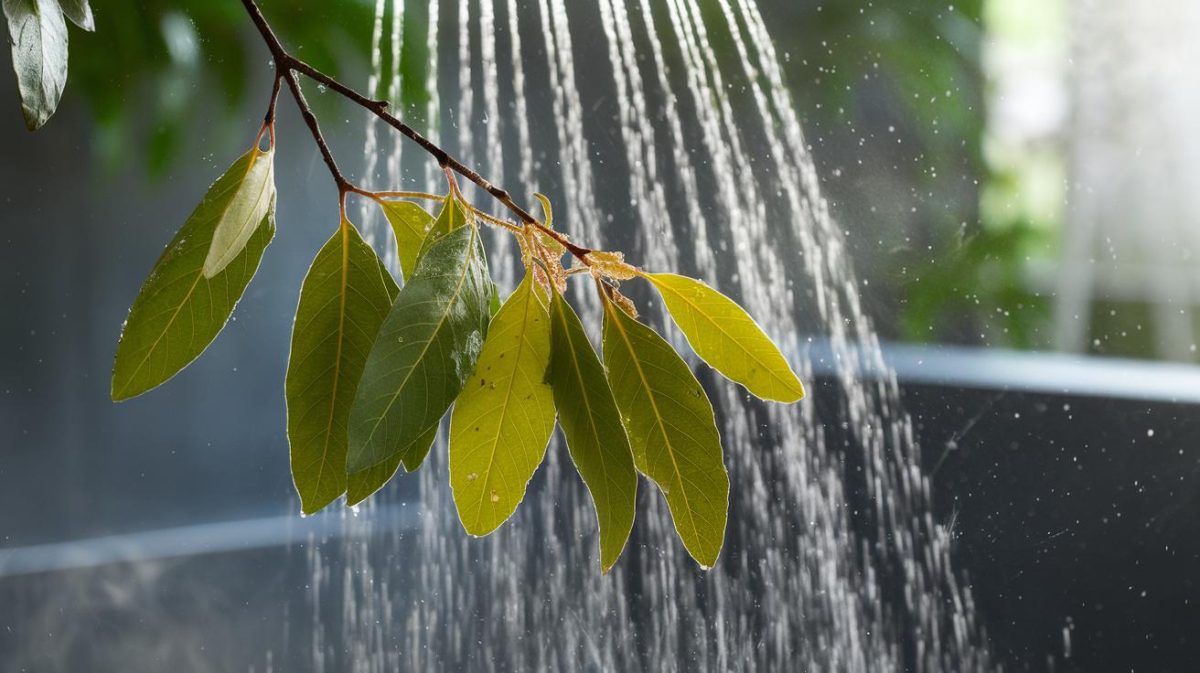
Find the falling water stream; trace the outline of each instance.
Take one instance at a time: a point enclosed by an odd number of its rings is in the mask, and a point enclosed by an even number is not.
[[[622,561],[608,577],[599,574],[593,508],[557,437],[514,519],[486,539],[469,538],[457,523],[446,473],[444,435],[419,474],[405,476],[343,522],[357,534],[308,545],[308,605],[288,610],[311,614],[314,671],[902,671],[993,670],[965,580],[953,567],[948,530],[933,519],[928,475],[922,472],[912,422],[899,405],[898,383],[884,363],[839,231],[831,218],[766,25],[753,0],[577,0],[483,0],[431,1],[426,11],[400,0],[376,0],[371,86],[398,95],[404,21],[426,20],[429,49],[427,128],[459,155],[530,203],[532,191],[546,191],[558,207],[556,223],[586,244],[624,249],[635,264],[699,276],[739,299],[785,349],[804,381],[813,382],[812,359],[829,358],[836,375],[795,406],[762,404],[694,363],[718,410],[730,476],[731,502],[725,551],[714,569],[702,572],[678,544],[660,494],[644,481],[633,537]],[[396,188],[443,189],[425,157],[381,139],[368,125],[366,179]],[[491,248],[493,269],[506,290],[516,281],[512,249],[499,238]],[[630,284],[630,292],[679,348],[687,349],[649,293]],[[571,293],[587,324],[599,326],[598,306],[580,286]],[[394,264],[382,227],[364,211],[375,241]],[[404,523],[388,512],[410,511]]]

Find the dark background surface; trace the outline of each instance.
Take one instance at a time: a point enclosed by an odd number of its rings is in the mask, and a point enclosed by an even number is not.
[[[903,396],[924,441],[926,468],[934,472],[934,497],[941,520],[952,521],[956,559],[969,582],[996,658],[1013,671],[1192,671],[1200,652],[1194,635],[1200,627],[1200,589],[1192,577],[1200,558],[1200,525],[1195,514],[1200,496],[1200,463],[1188,452],[1200,442],[1200,406],[927,384],[903,385]],[[0,661],[69,663],[64,670],[164,670],[171,665],[187,670],[246,670],[270,659],[284,670],[305,668],[313,631],[313,615],[287,615],[305,604],[314,583],[302,534],[298,545],[0,578],[0,654]],[[108,506],[136,508],[152,496],[132,491],[112,498]],[[212,490],[201,482],[176,485],[190,497]],[[811,387],[817,401],[835,383],[822,378]],[[337,545],[324,545],[328,567],[338,567]],[[263,510],[272,509],[268,491],[255,491]],[[323,608],[328,619],[340,620],[334,600]],[[273,480],[264,472],[256,485],[267,488]],[[375,524],[389,530],[395,527],[386,516]],[[403,602],[403,587],[393,598]]]

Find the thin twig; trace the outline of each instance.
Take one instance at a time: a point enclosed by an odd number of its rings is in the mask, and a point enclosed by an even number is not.
[[[361,192],[341,172],[320,130],[318,122],[304,96],[293,70],[283,69],[283,76],[286,81],[301,114],[310,130],[316,144],[337,185],[340,198],[350,191]]]
[[[273,84],[273,87],[267,110],[264,119],[265,126],[273,126],[275,122],[277,103],[281,91],[282,77],[277,71]]]
[[[473,206],[470,208],[476,216],[492,224],[503,228],[518,234],[523,231],[523,226],[509,220],[491,215],[485,211]]]
[[[378,191],[370,193],[370,197],[377,201],[389,199],[417,199],[439,201],[445,199],[444,195],[439,195],[425,192],[415,191]]]
[[[255,0],[241,0],[252,21],[263,38],[274,59],[277,71],[287,81],[299,108],[341,192],[352,192],[370,195],[352,184],[339,170],[321,133],[314,115],[304,99],[294,74],[299,72],[371,112],[421,147],[436,160],[445,171],[456,173],[487,192],[517,216],[519,220],[538,229],[558,242],[575,257],[587,264],[586,255],[593,250],[573,244],[566,236],[545,226],[513,201],[511,195],[456,159],[440,147],[387,111],[388,101],[371,99],[291,55],[283,46],[266,20]]]

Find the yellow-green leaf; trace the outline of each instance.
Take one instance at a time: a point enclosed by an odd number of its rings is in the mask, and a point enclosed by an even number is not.
[[[286,379],[288,431],[293,479],[305,514],[317,512],[346,491],[347,425],[350,409],[371,347],[399,289],[372,248],[362,239],[354,225],[343,219],[339,228],[317,254],[303,282],[293,329],[291,350]]]
[[[450,424],[449,463],[450,482],[461,523],[470,535],[488,535],[510,517],[523,499],[528,483],[542,460],[555,422],[554,394],[545,380],[551,345],[548,297],[528,274],[494,317],[475,370],[454,406]]]
[[[749,392],[762,399],[788,403],[800,400],[805,394],[802,384],[778,348],[744,309],[733,301],[699,280],[673,274],[643,274],[659,291],[671,315],[699,357],[728,378],[744,386]]]
[[[379,205],[390,225],[395,237],[402,276],[407,279],[415,270],[418,255],[427,236],[433,227],[435,220],[429,213],[415,203],[404,201],[380,201]]]
[[[598,520],[601,570],[606,574],[617,561],[629,537],[635,516],[637,480],[631,447],[602,365],[590,343],[577,316],[561,295],[555,291],[551,307],[552,335],[551,362],[547,377],[552,387],[560,423],[571,457],[593,500]]]
[[[413,276],[398,295],[374,342],[350,412],[347,469],[349,475],[347,504],[356,504],[386,483],[401,462],[412,472],[422,463],[436,434],[438,423],[462,390],[475,365],[487,334],[491,285],[477,227],[467,226],[455,229],[432,245],[421,259]]]
[[[165,382],[201,354],[222,329],[257,269],[265,249],[275,234],[274,201],[244,248],[223,271],[211,278],[205,278],[202,269],[217,224],[247,167],[248,156],[243,156],[211,186],[204,198],[160,257],[143,286],[131,309],[119,343],[113,369],[111,394],[114,400],[124,400],[140,394]]]
[[[686,363],[662,337],[606,299],[603,347],[608,380],[623,418],[638,469],[656,483],[666,498],[678,535],[693,558],[706,570],[714,565],[722,547],[727,518],[729,483],[712,406],[700,384]]]
[[[255,147],[245,155],[246,165],[232,197],[225,203],[215,229],[203,267],[204,277],[210,279],[220,272],[241,253],[249,239],[275,199],[274,169],[273,165],[274,149],[262,151]]]

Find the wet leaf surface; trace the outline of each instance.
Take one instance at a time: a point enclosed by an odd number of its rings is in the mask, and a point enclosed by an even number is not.
[[[492,286],[476,226],[462,226],[448,233],[427,249],[409,283],[401,290],[374,343],[350,413],[347,469],[351,477],[348,487],[348,504],[356,504],[386,483],[402,461],[408,471],[414,471],[426,457],[440,421],[464,387],[475,366],[487,334]]]

